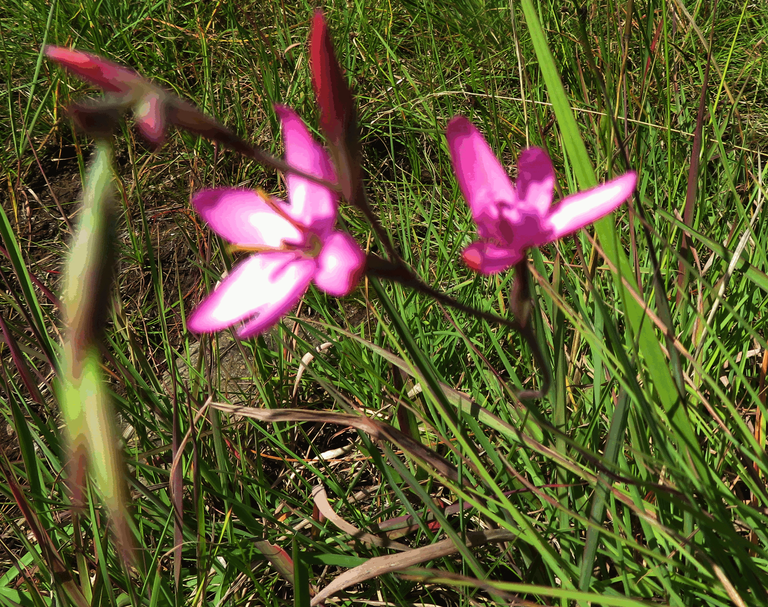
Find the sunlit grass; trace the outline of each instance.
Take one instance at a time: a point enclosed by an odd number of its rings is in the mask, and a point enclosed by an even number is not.
[[[74,132],[62,108],[90,91],[40,57],[43,41],[98,52],[168,86],[255,143],[280,154],[275,102],[289,104],[317,128],[305,46],[313,5],[289,3],[58,3],[50,6],[6,0],[2,35],[4,90],[0,91],[3,191],[0,315],[3,319],[1,411],[13,431],[6,446],[0,602],[39,606],[74,601],[56,572],[48,540],[90,604],[289,604],[295,595],[284,563],[307,567],[309,584],[321,589],[345,570],[392,551],[361,541],[313,516],[312,486],[323,484],[338,515],[369,534],[389,520],[411,514],[415,530],[396,540],[416,549],[452,537],[461,552],[421,564],[448,574],[438,581],[423,572],[405,580],[388,574],[352,587],[346,600],[469,605],[504,600],[504,592],[541,604],[765,605],[766,576],[764,375],[766,278],[764,187],[768,109],[765,93],[764,44],[768,19],[758,3],[724,2],[683,7],[682,3],[589,3],[582,14],[570,5],[535,5],[553,58],[549,65],[521,4],[472,2],[332,3],[325,7],[337,51],[357,97],[370,198],[404,258],[425,281],[478,308],[508,315],[512,273],[482,279],[463,266],[459,256],[475,229],[453,176],[443,134],[448,119],[460,112],[476,123],[511,173],[525,145],[545,146],[554,161],[562,195],[622,172],[629,166],[640,172],[636,209],[616,212],[595,230],[531,252],[536,334],[553,367],[554,386],[547,398],[522,405],[513,396],[542,380],[528,347],[512,331],[454,312],[399,286],[367,283],[339,302],[311,288],[300,307],[270,335],[240,344],[225,336],[196,339],[185,331],[184,318],[232,263],[232,257],[189,208],[190,194],[204,186],[256,186],[283,196],[283,177],[186,134],[173,134],[162,151],[152,154],[128,127],[116,141],[119,261],[115,303],[108,329],[105,366],[122,424],[139,568],[126,571],[113,548],[98,498],[74,519],[70,516],[52,368],[61,346],[59,312],[35,281],[57,294],[70,228],[78,219],[79,182],[90,156],[90,142]],[[212,409],[194,418],[208,400],[267,409],[359,413],[394,426],[444,460],[424,458],[414,446],[373,439],[343,425],[254,421]],[[191,432],[180,460],[182,509],[176,533],[169,479],[175,445]],[[689,175],[710,40],[713,52],[701,123],[701,153],[690,196]],[[515,537],[506,543],[466,548],[467,533],[498,526]],[[358,211],[342,207],[342,221],[364,246],[375,241]],[[34,537],[28,512],[50,539]],[[304,354],[315,355],[295,384]],[[455,576],[497,581],[491,588]],[[449,514],[436,507],[459,503]],[[693,212],[684,221],[687,195]]]

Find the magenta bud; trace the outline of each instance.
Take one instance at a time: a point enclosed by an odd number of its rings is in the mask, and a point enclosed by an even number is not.
[[[53,46],[45,46],[45,53],[48,57],[81,79],[102,89],[107,92],[126,93],[139,86],[145,82],[138,73],[131,69],[121,66],[96,55],[68,48]]]
[[[166,106],[160,95],[153,91],[149,91],[134,108],[134,117],[136,126],[146,140],[155,147],[159,148],[163,143],[165,139],[166,119]]]

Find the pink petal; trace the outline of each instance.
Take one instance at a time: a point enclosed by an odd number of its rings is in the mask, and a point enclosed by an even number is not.
[[[515,190],[508,176],[485,140],[476,128],[464,116],[456,116],[448,124],[446,134],[455,172],[462,192],[470,208],[481,238],[492,238],[503,240],[503,236],[499,231],[499,217],[502,206],[513,207],[518,203]]]
[[[133,112],[137,127],[143,136],[151,143],[158,147],[163,143],[165,137],[166,119],[166,110],[164,102],[160,95],[154,91],[148,91],[137,105]]]
[[[275,212],[257,192],[249,190],[222,188],[199,191],[193,198],[192,204],[212,230],[233,244],[248,246],[261,246],[277,248],[284,244],[303,245],[305,235],[294,225],[284,217]],[[273,198],[272,203],[287,212],[288,204]]]
[[[108,92],[126,93],[145,81],[134,71],[111,62],[96,55],[63,47],[51,46],[45,46],[45,53],[49,58],[55,61],[80,78],[103,89]]]
[[[552,203],[555,180],[555,176],[551,161],[545,151],[540,148],[533,147],[524,150],[518,160],[518,176],[515,184],[519,201],[518,204],[523,212],[538,215],[543,218],[549,211]]]
[[[595,188],[569,196],[564,199],[554,207],[548,219],[552,230],[551,239],[560,238],[572,233],[597,220],[616,209],[631,196],[636,186],[637,174],[632,171]]]
[[[465,263],[472,269],[486,275],[494,274],[505,270],[514,265],[523,259],[525,255],[524,249],[516,247],[501,247],[495,244],[481,241],[476,241],[464,249],[462,256]]]
[[[359,281],[363,273],[365,264],[365,255],[355,240],[344,232],[334,231],[326,240],[317,261],[319,265],[313,280],[317,286],[330,295],[338,297],[347,295],[352,291]]]
[[[242,337],[254,335],[265,330],[274,324],[298,302],[308,287],[317,264],[315,260],[299,256],[293,252],[275,252],[253,255],[238,264],[216,289],[193,311],[187,322],[188,329],[195,333],[208,333],[222,330],[242,321],[249,321],[237,334]]]
[[[322,236],[330,232],[335,222],[337,207],[337,195],[331,190],[289,172],[287,176],[288,199],[290,204],[289,213],[297,221]],[[276,105],[275,109],[282,122],[286,161],[291,165],[303,171],[330,181],[335,181],[335,174],[327,153],[319,143],[315,141],[298,115],[287,107]]]

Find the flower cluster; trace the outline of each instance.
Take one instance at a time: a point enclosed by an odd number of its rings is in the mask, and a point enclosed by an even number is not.
[[[288,107],[275,107],[282,124],[286,163],[291,171],[287,176],[288,201],[282,201],[259,191],[226,188],[203,190],[193,197],[192,205],[213,230],[236,249],[253,253],[239,263],[188,318],[188,328],[195,333],[216,332],[236,325],[239,338],[257,335],[269,329],[297,304],[311,283],[332,296],[349,295],[363,274],[367,257],[351,236],[335,228],[339,194],[326,184],[334,182],[347,199],[367,209],[357,195],[361,187],[354,101],[335,56],[322,13],[315,13],[310,40],[311,69],[320,112],[320,123],[329,145],[331,156],[312,137],[301,119]],[[513,184],[486,141],[469,120],[459,115],[448,122],[446,135],[456,177],[477,226],[479,239],[463,250],[464,263],[484,275],[500,272],[524,260],[528,248],[541,246],[573,233],[616,209],[632,195],[638,177],[632,171],[591,190],[568,196],[553,206],[555,175],[548,155],[540,148],[525,149],[518,159],[518,180]],[[92,132],[108,132],[111,110],[132,109],[138,130],[154,145],[162,144],[168,124],[232,143],[234,135],[186,102],[147,81],[131,70],[85,52],[48,46],[46,55],[84,80],[114,96],[99,104],[73,106],[75,120],[93,127]]]

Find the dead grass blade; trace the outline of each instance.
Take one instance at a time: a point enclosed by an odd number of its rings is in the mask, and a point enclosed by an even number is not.
[[[362,416],[323,411],[311,411],[300,409],[286,409],[274,410],[232,405],[224,403],[211,403],[211,407],[219,411],[267,422],[306,422],[325,423],[351,427],[366,433],[375,441],[387,441],[393,443],[416,460],[421,460],[428,464],[445,477],[456,483],[467,482],[466,477],[460,479],[457,469],[445,459],[388,424]]]
[[[383,538],[364,532],[345,520],[334,511],[327,498],[327,494],[325,488],[321,485],[317,485],[312,492],[314,503],[320,513],[337,527],[356,539],[369,544],[383,548],[401,551],[408,551],[412,549],[398,542]]]
[[[451,538],[424,547],[413,549],[405,553],[375,557],[363,564],[345,572],[324,588],[312,599],[311,605],[315,606],[347,587],[384,574],[403,570],[409,567],[457,553],[458,549]],[[473,548],[487,544],[513,540],[517,536],[509,531],[498,529],[470,532],[466,534],[465,540],[468,547]]]

